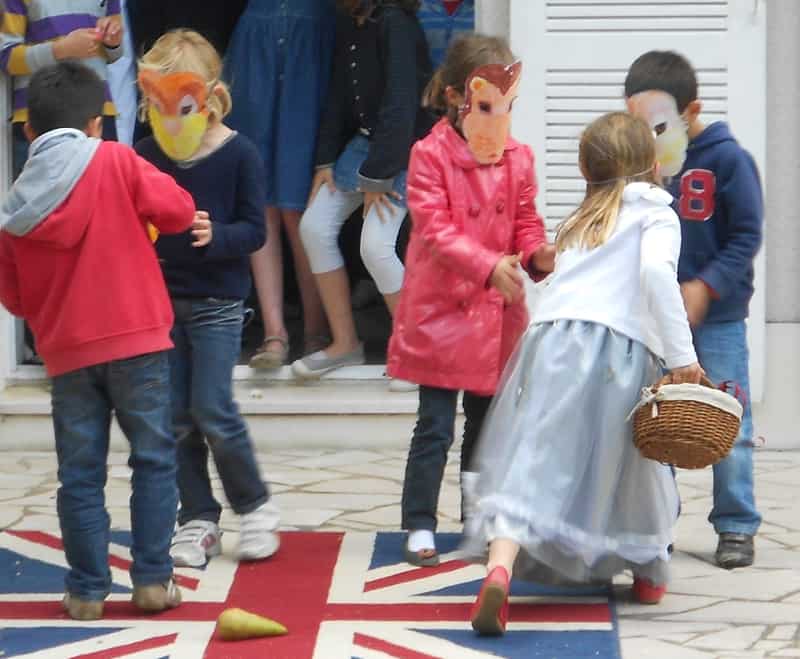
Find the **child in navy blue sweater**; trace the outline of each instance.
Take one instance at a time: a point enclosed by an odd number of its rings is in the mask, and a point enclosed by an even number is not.
[[[210,448],[226,496],[234,512],[240,517],[239,560],[265,559],[277,550],[279,517],[257,464],[249,432],[233,398],[232,375],[240,353],[244,301],[251,289],[249,255],[265,244],[266,232],[263,214],[265,199],[263,165],[253,144],[221,123],[231,106],[230,95],[220,79],[222,64],[216,51],[205,38],[193,31],[179,30],[165,34],[141,60],[139,79],[154,136],[137,143],[137,152],[172,177],[193,196],[198,211],[192,230],[173,236],[159,236],[156,247],[175,313],[172,337],[175,347],[170,356],[173,424],[178,444],[178,483],[181,503],[178,519],[180,526],[173,540],[171,554],[177,566],[202,567],[207,559],[221,552],[219,522],[222,508],[213,496],[207,462]]]
[[[689,141],[685,161],[677,174],[669,180],[668,188],[674,198],[675,209],[681,219],[682,243],[678,275],[699,361],[714,382],[732,381],[739,385],[749,398],[748,352],[745,321],[753,292],[754,260],[762,241],[763,208],[762,191],[758,172],[752,156],[739,145],[724,122],[716,122],[706,126],[698,119],[703,105],[697,96],[697,79],[691,64],[678,53],[651,51],[638,58],[631,66],[625,82],[625,94],[631,111],[642,112],[635,98],[645,92],[658,91],[670,94],[685,126]],[[752,450],[752,417],[748,400],[736,445],[729,457],[714,466],[714,504],[709,519],[719,537],[716,560],[718,566],[728,569],[750,565],[754,559],[753,539],[762,520],[754,501]],[[668,126],[657,117],[652,123],[657,134]]]

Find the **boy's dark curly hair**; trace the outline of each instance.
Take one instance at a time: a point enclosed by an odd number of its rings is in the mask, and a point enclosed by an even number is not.
[[[627,74],[625,82],[625,97],[628,98],[640,92],[655,90],[663,91],[673,96],[676,100],[678,111],[682,113],[691,102],[698,98],[698,84],[695,72],[689,61],[679,53],[672,51],[658,51],[654,50],[646,53],[637,58],[631,66]]]

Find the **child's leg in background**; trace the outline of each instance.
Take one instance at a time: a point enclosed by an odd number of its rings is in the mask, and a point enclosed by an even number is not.
[[[375,282],[378,291],[382,294],[392,316],[399,299],[399,294],[403,283],[404,267],[397,254],[396,249],[397,240],[407,211],[403,206],[390,203],[390,209],[381,208],[383,219],[379,216],[377,207],[373,206],[364,221],[361,237],[360,253],[366,267]]]
[[[112,581],[108,563],[108,547],[110,539],[110,520],[105,507],[104,491],[107,475],[107,461],[112,404],[107,391],[106,372],[104,365],[74,371],[53,378],[52,393],[52,407],[60,486],[57,497],[57,507],[66,558],[70,568],[65,580],[66,590],[69,594],[82,600],[102,601],[109,593]]]
[[[267,227],[267,241],[264,246],[252,254],[250,258],[254,283],[257,291],[265,337],[279,337],[287,342],[283,344],[276,340],[269,343],[265,342],[262,348],[280,356],[285,353],[289,337],[284,323],[283,310],[283,298],[284,292],[280,210],[268,206],[265,210],[265,220]]]
[[[218,524],[222,508],[213,496],[208,467],[208,448],[204,436],[192,416],[191,409],[193,348],[188,332],[188,327],[192,320],[192,300],[173,300],[175,322],[171,335],[175,348],[170,352],[172,420],[177,442],[178,483],[181,503],[178,520],[180,525],[196,520]]]
[[[300,224],[302,212],[294,210],[281,210],[282,223],[292,252],[298,288],[300,293],[303,313],[304,341],[304,354],[311,348],[320,342],[329,332],[328,325],[317,286],[311,268],[308,257],[303,246],[300,234]]]
[[[749,396],[749,360],[745,321],[705,324],[695,330],[694,340],[699,360],[711,380],[716,384],[728,381],[738,384],[747,397],[740,433],[732,452],[726,459],[714,466],[714,506],[709,518],[717,533],[738,533],[755,536],[762,519],[756,508],[754,496],[753,469],[752,417]]]
[[[473,457],[485,418],[492,401],[492,396],[481,396],[468,392],[464,392],[463,401],[463,407],[465,414],[465,423],[461,451],[460,472],[462,499],[462,522],[466,520],[473,511],[478,474],[472,464]]]
[[[404,274],[404,265],[398,256],[396,247],[400,231],[407,213],[406,204],[406,194],[407,172],[403,171],[394,178],[393,191],[399,198],[389,197],[391,210],[381,209],[383,220],[379,215],[376,208],[371,209],[364,221],[361,237],[360,253],[366,267],[375,282],[377,289],[382,294],[392,317],[399,300]]]
[[[176,480],[176,443],[171,421],[168,353],[159,352],[131,359],[112,362],[109,366],[109,389],[117,420],[131,447],[129,465],[132,470],[131,525],[133,537],[131,578],[135,587],[167,583],[172,575],[172,561],[169,554],[170,543],[175,523],[178,496]]]
[[[300,235],[314,275],[333,337],[333,343],[325,350],[328,357],[340,357],[353,351],[359,346],[351,307],[349,283],[343,257],[338,246],[338,237],[342,227],[348,218],[362,203],[364,196],[356,192],[345,192],[330,189],[328,185],[323,185],[303,216],[300,226]]]
[[[254,511],[269,499],[269,492],[260,475],[248,429],[233,396],[233,370],[239,358],[243,316],[243,305],[241,301],[193,300],[191,304],[191,318],[185,325],[187,337],[192,349],[190,403],[192,418],[209,445],[228,501],[236,514],[241,515]]]
[[[458,391],[422,386],[419,391],[419,404],[418,417],[410,448],[406,467],[402,499],[402,528],[409,531],[426,530],[433,532],[437,529],[437,510],[440,491],[449,449],[453,442]]]

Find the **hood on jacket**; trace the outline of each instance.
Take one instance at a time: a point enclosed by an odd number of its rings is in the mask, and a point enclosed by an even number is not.
[[[718,121],[709,125],[698,135],[690,142],[689,150],[698,150],[710,147],[726,141],[731,141],[735,142],[735,139],[731,133],[728,124],[722,121]]]
[[[66,247],[74,245],[81,239],[92,215],[89,208],[72,208],[43,225],[43,221],[56,211],[72,192],[91,162],[102,141],[75,129],[57,129],[41,135],[30,146],[29,158],[22,172],[12,187],[7,198],[0,209],[0,228],[15,236],[24,236]]]

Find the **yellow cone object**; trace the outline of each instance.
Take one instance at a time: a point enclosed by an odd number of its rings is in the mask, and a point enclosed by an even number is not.
[[[275,621],[238,608],[231,608],[222,612],[217,621],[217,628],[220,638],[227,641],[234,641],[260,637],[286,635],[288,631],[284,626]]]

